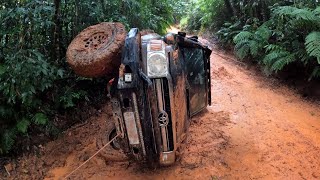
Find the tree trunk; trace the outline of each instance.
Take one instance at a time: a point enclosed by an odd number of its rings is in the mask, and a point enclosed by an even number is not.
[[[104,15],[108,15],[106,14],[107,10],[106,12],[106,6],[104,0],[100,0],[100,2],[103,12]]]
[[[232,16],[234,16],[234,14],[232,6],[229,0],[224,0],[225,5],[228,11],[231,15]]]
[[[234,16],[239,17],[241,16],[240,6],[236,4],[239,3],[239,0],[229,0],[230,3],[233,10],[233,12]]]
[[[68,24],[70,23],[68,17],[68,5],[67,0],[64,1],[64,6],[62,12],[64,13],[61,15],[63,20],[64,34],[64,38],[63,47],[65,47],[71,42],[72,38],[71,36],[70,38]]]
[[[270,11],[268,7],[268,5],[266,1],[262,1],[261,4],[262,2],[262,6],[260,7],[262,7],[261,11],[262,17],[264,22],[268,20],[270,17]]]
[[[78,19],[79,15],[79,4],[78,0],[75,0],[75,14],[74,18],[75,18],[74,22],[73,31],[73,37],[77,34],[79,33],[79,28],[78,30],[79,26],[79,17]]]
[[[60,54],[61,48],[61,41],[60,43],[61,37],[61,32],[60,15],[60,8],[61,0],[54,0],[55,11],[54,16],[54,20],[53,20],[55,24],[54,26],[53,39],[53,58],[57,63],[61,58],[61,52]]]

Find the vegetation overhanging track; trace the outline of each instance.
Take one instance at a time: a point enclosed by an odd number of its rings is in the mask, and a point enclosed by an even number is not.
[[[188,15],[181,20],[181,27],[190,30],[207,31],[214,33],[220,45],[226,49],[233,49],[238,58],[244,61],[254,62],[258,63],[265,74],[270,75],[293,77],[295,79],[303,79],[306,81],[319,80],[320,76],[320,48],[318,45],[320,41],[320,34],[319,30],[320,26],[320,2],[316,0],[297,0],[293,1],[287,0],[258,1],[232,0],[198,0],[190,9]]]

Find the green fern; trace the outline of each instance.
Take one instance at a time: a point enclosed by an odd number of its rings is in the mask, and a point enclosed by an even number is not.
[[[272,51],[271,51],[264,57],[263,62],[269,70],[273,72],[277,72],[281,70],[287,65],[295,61],[296,61],[295,55],[285,50],[280,50],[280,48]]]
[[[239,33],[234,37],[234,38],[233,40],[235,44],[237,44],[243,41],[247,40],[251,40],[253,37],[253,33],[247,31],[243,31]]]
[[[240,59],[244,59],[245,57],[249,56],[251,48],[251,43],[253,40],[253,36],[254,34],[250,32],[246,31],[243,31],[241,32],[235,36],[233,40],[235,44],[235,48],[234,49],[236,53],[236,54]]]
[[[0,75],[4,74],[6,71],[6,67],[4,65],[0,64]]]
[[[233,40],[235,44],[235,51],[237,55],[240,59],[244,59],[244,58],[249,56],[250,55],[253,57],[258,57],[263,48],[265,44],[267,44],[269,39],[271,36],[271,31],[265,26],[263,25],[257,29],[254,33],[247,31],[243,31],[236,35]]]
[[[295,54],[296,58],[297,57],[306,67],[307,65],[313,57],[308,56],[307,51],[306,53],[306,49],[305,49],[301,48],[303,49],[297,49],[294,54]]]
[[[263,64],[270,68],[275,61],[284,55],[285,54],[275,51],[271,51],[270,53],[266,55],[263,59]]]
[[[270,44],[265,46],[266,52],[272,52],[273,51],[277,52],[286,51],[284,50],[286,49],[281,46],[274,44]]]
[[[313,10],[313,13],[318,16],[320,15],[320,6],[318,7],[317,8]]]
[[[320,67],[318,66],[316,66],[313,70],[308,80],[310,81],[312,78],[319,78],[320,76]]]
[[[282,7],[277,7],[273,9],[273,16],[276,17],[282,17],[280,18],[287,17],[293,19],[301,19],[309,21],[315,21],[319,20],[319,17],[316,15],[320,12],[318,8],[314,10],[313,10],[306,8],[299,8],[291,6],[280,6]]]
[[[273,10],[273,15],[280,16],[290,16],[292,15],[292,11],[293,12],[296,10],[298,10],[298,8],[291,6],[280,6],[282,7],[278,7],[274,9]]]
[[[271,30],[267,27],[267,26],[264,25],[260,26],[254,34],[254,38],[258,40],[263,41],[265,42],[269,40],[272,34]]]
[[[47,124],[48,120],[48,118],[45,114],[41,113],[36,113],[32,119],[35,124],[39,125],[43,125]]]
[[[315,21],[319,20],[319,17],[316,16],[314,12],[309,9],[297,9],[295,10],[290,14],[289,15],[297,19],[300,19],[308,21]]]
[[[250,41],[250,46],[249,44],[250,48],[250,53],[253,57],[257,57],[259,54],[260,48],[260,44],[256,41]]]
[[[314,32],[310,33],[306,38],[305,41],[306,50],[308,54],[309,55],[317,58],[318,63],[320,64],[320,32]]]
[[[9,150],[12,149],[13,146],[15,142],[16,136],[16,131],[13,129],[8,130],[8,129],[4,131],[4,132],[0,137],[1,141],[0,142],[0,154],[3,154],[8,153]]]
[[[294,28],[298,28],[302,29],[309,28],[316,28],[320,26],[320,19],[318,10],[312,10],[308,8],[299,8],[288,6],[281,6],[283,7],[278,7],[274,9],[273,10],[273,18],[276,19],[281,19],[282,22],[283,20],[288,23],[285,23],[286,26],[290,25]]]
[[[287,54],[287,55],[280,58],[273,63],[270,69],[273,71],[277,72],[276,73],[281,70],[287,65],[295,61],[296,61],[294,54]]]
[[[25,119],[23,119],[16,124],[16,127],[18,131],[22,133],[26,133],[28,129],[28,128],[30,125],[30,121],[24,118]]]
[[[250,42],[252,42],[248,40],[244,40],[236,44],[234,49],[235,49],[236,54],[240,59],[244,59],[245,57],[249,55],[251,47],[250,46]]]

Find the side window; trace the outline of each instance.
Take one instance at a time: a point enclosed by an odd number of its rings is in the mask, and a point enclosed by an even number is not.
[[[204,54],[202,49],[200,48],[183,48],[183,53],[186,65],[188,84],[189,82],[189,90],[190,114],[193,115],[205,108],[207,105],[207,83],[205,65]]]

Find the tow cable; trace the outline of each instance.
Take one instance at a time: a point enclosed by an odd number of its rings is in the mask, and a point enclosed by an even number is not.
[[[89,158],[79,166],[66,176],[63,178],[66,179],[72,175],[73,174],[84,165],[87,163],[94,157],[98,154],[106,147],[116,139],[119,135],[118,133],[114,138],[107,143],[95,153]]]

